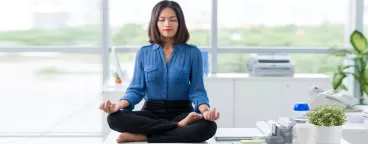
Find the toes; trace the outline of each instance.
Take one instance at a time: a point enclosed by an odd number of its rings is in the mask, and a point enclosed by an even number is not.
[[[123,133],[119,135],[116,141],[119,143],[124,142],[124,134]]]
[[[117,137],[116,142],[119,143],[123,142],[123,140],[119,138],[118,139]]]

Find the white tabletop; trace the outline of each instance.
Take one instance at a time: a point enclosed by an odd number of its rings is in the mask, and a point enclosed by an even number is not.
[[[106,139],[105,138],[104,144],[117,144],[116,139],[119,135],[119,133],[115,131],[111,131],[111,132]],[[231,141],[217,141],[213,138],[210,139],[205,142],[199,143],[197,144],[230,144],[233,142]],[[341,139],[341,144],[351,144],[343,139]],[[148,142],[132,142],[130,143],[141,144],[146,143]],[[254,128],[250,128],[248,129],[252,129]],[[243,128],[246,129],[248,128]],[[219,129],[221,129],[220,127]],[[176,144],[178,144],[177,142]]]

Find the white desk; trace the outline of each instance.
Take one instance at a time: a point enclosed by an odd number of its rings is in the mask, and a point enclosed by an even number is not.
[[[367,144],[368,140],[368,129],[365,128],[364,123],[347,123],[343,126],[343,130],[342,137],[346,140],[353,144]],[[368,112],[368,106],[359,105],[354,107],[361,109],[365,112]]]
[[[119,135],[119,133],[115,131],[111,131],[111,132],[105,140],[103,144],[119,144],[116,141],[116,140]],[[217,144],[219,143],[230,144],[233,142],[229,141],[217,141],[213,138],[210,139],[205,142],[199,143],[197,144]],[[341,139],[341,144],[351,144],[343,139]],[[254,128],[243,128],[247,130],[254,131],[252,130],[256,128]],[[139,144],[148,143],[146,142],[135,142],[133,143]],[[220,130],[221,130],[221,128],[217,129]]]

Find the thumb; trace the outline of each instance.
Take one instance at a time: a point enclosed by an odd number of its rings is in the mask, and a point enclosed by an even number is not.
[[[114,112],[118,111],[119,109],[119,105],[118,105],[114,103],[113,106]]]
[[[106,103],[107,105],[111,105],[111,101],[109,100],[107,100]]]

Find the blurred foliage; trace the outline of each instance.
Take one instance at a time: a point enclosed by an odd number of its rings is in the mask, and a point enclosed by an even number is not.
[[[96,26],[85,26],[83,27],[79,27],[50,30],[44,30],[36,29],[21,31],[5,31],[0,32],[0,45],[4,45],[1,43],[9,43],[13,46],[57,46],[80,45],[96,45],[100,43],[100,27]]]
[[[48,74],[46,75],[53,74],[58,75],[67,73],[65,70],[57,67],[45,67],[40,69],[35,73],[38,75],[43,75]]]
[[[218,42],[220,47],[233,46],[271,46],[295,48],[296,47],[342,47],[344,42],[344,25],[337,25],[326,23],[314,26],[298,26],[294,25],[274,26],[273,27],[260,25],[254,26],[247,26],[235,28],[218,29]],[[81,46],[90,45],[95,46],[100,45],[101,40],[100,25],[92,25],[88,26],[51,30],[41,30],[37,29],[24,31],[12,31],[0,32],[0,45],[23,46]],[[311,54],[293,54],[291,55],[296,65],[296,72],[305,73],[325,73],[329,74],[335,71],[337,66],[341,63],[341,58],[337,58],[322,54],[315,55]],[[148,44],[148,38],[145,26],[134,24],[127,24],[122,27],[117,29],[111,27],[111,33],[112,45],[119,46],[140,46]],[[246,72],[245,67],[249,54],[220,54],[218,59],[219,67],[219,72]],[[195,29],[190,31],[191,37],[189,42],[198,46],[209,46],[210,40],[210,30],[199,30]],[[130,62],[134,62],[134,54],[125,54],[128,58],[118,57],[123,60],[125,59]]]

